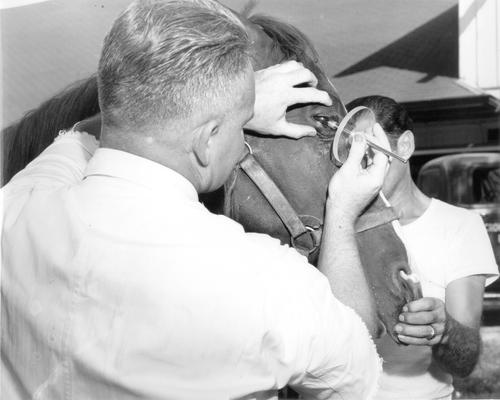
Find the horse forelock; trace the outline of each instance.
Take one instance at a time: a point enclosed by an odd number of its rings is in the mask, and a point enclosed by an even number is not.
[[[287,60],[294,59],[300,62],[304,62],[308,57],[312,62],[317,63],[319,59],[319,55],[308,37],[295,27],[289,24],[269,16],[261,14],[254,14],[247,17],[250,22],[261,27],[266,34],[281,51]]]

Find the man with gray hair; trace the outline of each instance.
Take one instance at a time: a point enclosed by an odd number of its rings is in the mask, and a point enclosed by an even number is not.
[[[197,195],[221,187],[243,153],[243,125],[264,133],[273,133],[278,126],[285,127],[283,94],[297,93],[293,86],[314,81],[313,75],[296,62],[283,63],[260,74],[285,88],[264,101],[259,91],[255,102],[255,80],[249,57],[249,39],[237,18],[216,2],[200,1],[136,1],[115,22],[104,43],[98,74],[102,127],[99,150],[93,137],[73,130],[63,134],[3,189],[5,208],[3,232],[2,321],[2,397],[8,399],[184,399],[275,398],[278,389],[290,384],[304,395],[316,398],[368,399],[374,391],[381,366],[369,334],[375,330],[373,307],[356,248],[353,226],[356,217],[381,187],[388,159],[378,152],[369,168],[360,167],[366,143],[356,136],[348,160],[332,180],[327,205],[320,267],[326,278],[294,250],[265,235],[247,234],[237,222],[207,212]],[[308,89],[310,101],[328,103],[325,93]],[[333,292],[328,282],[343,279],[348,290]],[[383,131],[377,127],[375,135],[384,141]],[[347,302],[362,318],[338,300]]]

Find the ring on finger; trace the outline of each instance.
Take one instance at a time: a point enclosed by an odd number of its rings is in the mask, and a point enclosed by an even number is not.
[[[425,338],[430,341],[430,340],[434,339],[435,335],[436,337],[436,332],[432,325],[430,325],[431,333]]]

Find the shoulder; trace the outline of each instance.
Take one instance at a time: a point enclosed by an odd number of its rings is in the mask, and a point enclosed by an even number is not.
[[[475,275],[485,275],[487,278],[487,284],[491,283],[498,275],[498,268],[490,241],[483,221],[480,215],[470,210],[448,204],[439,200],[433,199],[433,203],[436,217],[442,223],[443,237],[448,245],[447,258],[450,264],[447,269],[446,278],[448,283],[457,279]]]
[[[219,238],[225,241],[224,247],[230,251],[227,254],[237,253],[243,264],[252,263],[254,270],[265,269],[265,273],[286,276],[289,281],[298,275],[303,279],[312,278],[324,276],[317,269],[310,264],[305,256],[301,255],[298,251],[286,244],[282,244],[280,240],[263,233],[246,232],[241,224],[222,215],[218,215],[210,214],[211,227],[221,234]]]
[[[15,175],[5,187],[5,192],[10,194],[29,191],[35,188],[37,189],[54,188],[79,182],[83,177],[83,172],[90,158],[97,148],[98,144],[97,140],[92,136],[86,133],[71,131],[61,131],[52,144],[51,144],[38,156],[33,160],[22,170]]]
[[[469,233],[474,233],[470,230],[485,230],[484,225],[480,216],[476,213],[470,210],[461,207],[455,206],[437,199],[432,199],[431,208],[432,206],[432,217],[437,219],[436,220],[449,230],[456,231],[452,233],[458,233],[462,231]]]
[[[466,251],[478,248],[491,247],[484,223],[480,215],[470,210],[452,205],[438,200],[434,199],[430,207],[434,207],[429,215],[433,220],[434,228],[442,233],[442,238],[451,246],[457,246],[456,250],[461,254]]]
[[[445,202],[438,199],[432,198],[430,207],[431,207],[434,213],[444,217],[458,218],[462,219],[463,218],[468,219],[473,218],[478,215],[467,209],[450,204]]]
[[[295,249],[266,234],[260,233],[245,232],[241,224],[224,216],[210,214],[211,226],[213,233],[208,240],[210,247],[220,254],[218,261],[222,263],[233,265],[232,269],[237,268],[251,280],[258,279],[262,284],[261,289],[278,294],[280,305],[283,301],[292,303],[301,302],[308,298],[307,302],[310,303],[312,297],[333,297],[327,278],[302,255]]]

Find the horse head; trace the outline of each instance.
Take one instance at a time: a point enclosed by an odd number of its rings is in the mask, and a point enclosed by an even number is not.
[[[225,186],[225,214],[238,221],[249,231],[267,233],[294,247],[308,257],[311,263],[316,264],[321,236],[328,183],[338,167],[332,162],[330,156],[333,137],[332,130],[326,129],[320,122],[324,118],[338,122],[345,116],[346,110],[335,88],[320,65],[318,55],[309,40],[296,28],[269,17],[256,15],[248,17],[240,16],[253,43],[252,55],[254,71],[288,60],[297,60],[314,73],[318,80],[318,88],[328,92],[333,101],[332,106],[308,104],[291,107],[287,112],[287,121],[313,126],[318,136],[295,139],[258,136],[253,132],[244,132],[249,154],[235,171]],[[372,202],[359,219],[357,225],[357,239],[362,263],[376,302],[379,319],[393,339],[399,341],[393,332],[403,305],[421,296],[413,285],[402,277],[411,274],[405,248],[392,225],[397,216],[379,196]],[[261,168],[259,172],[252,171]]]

